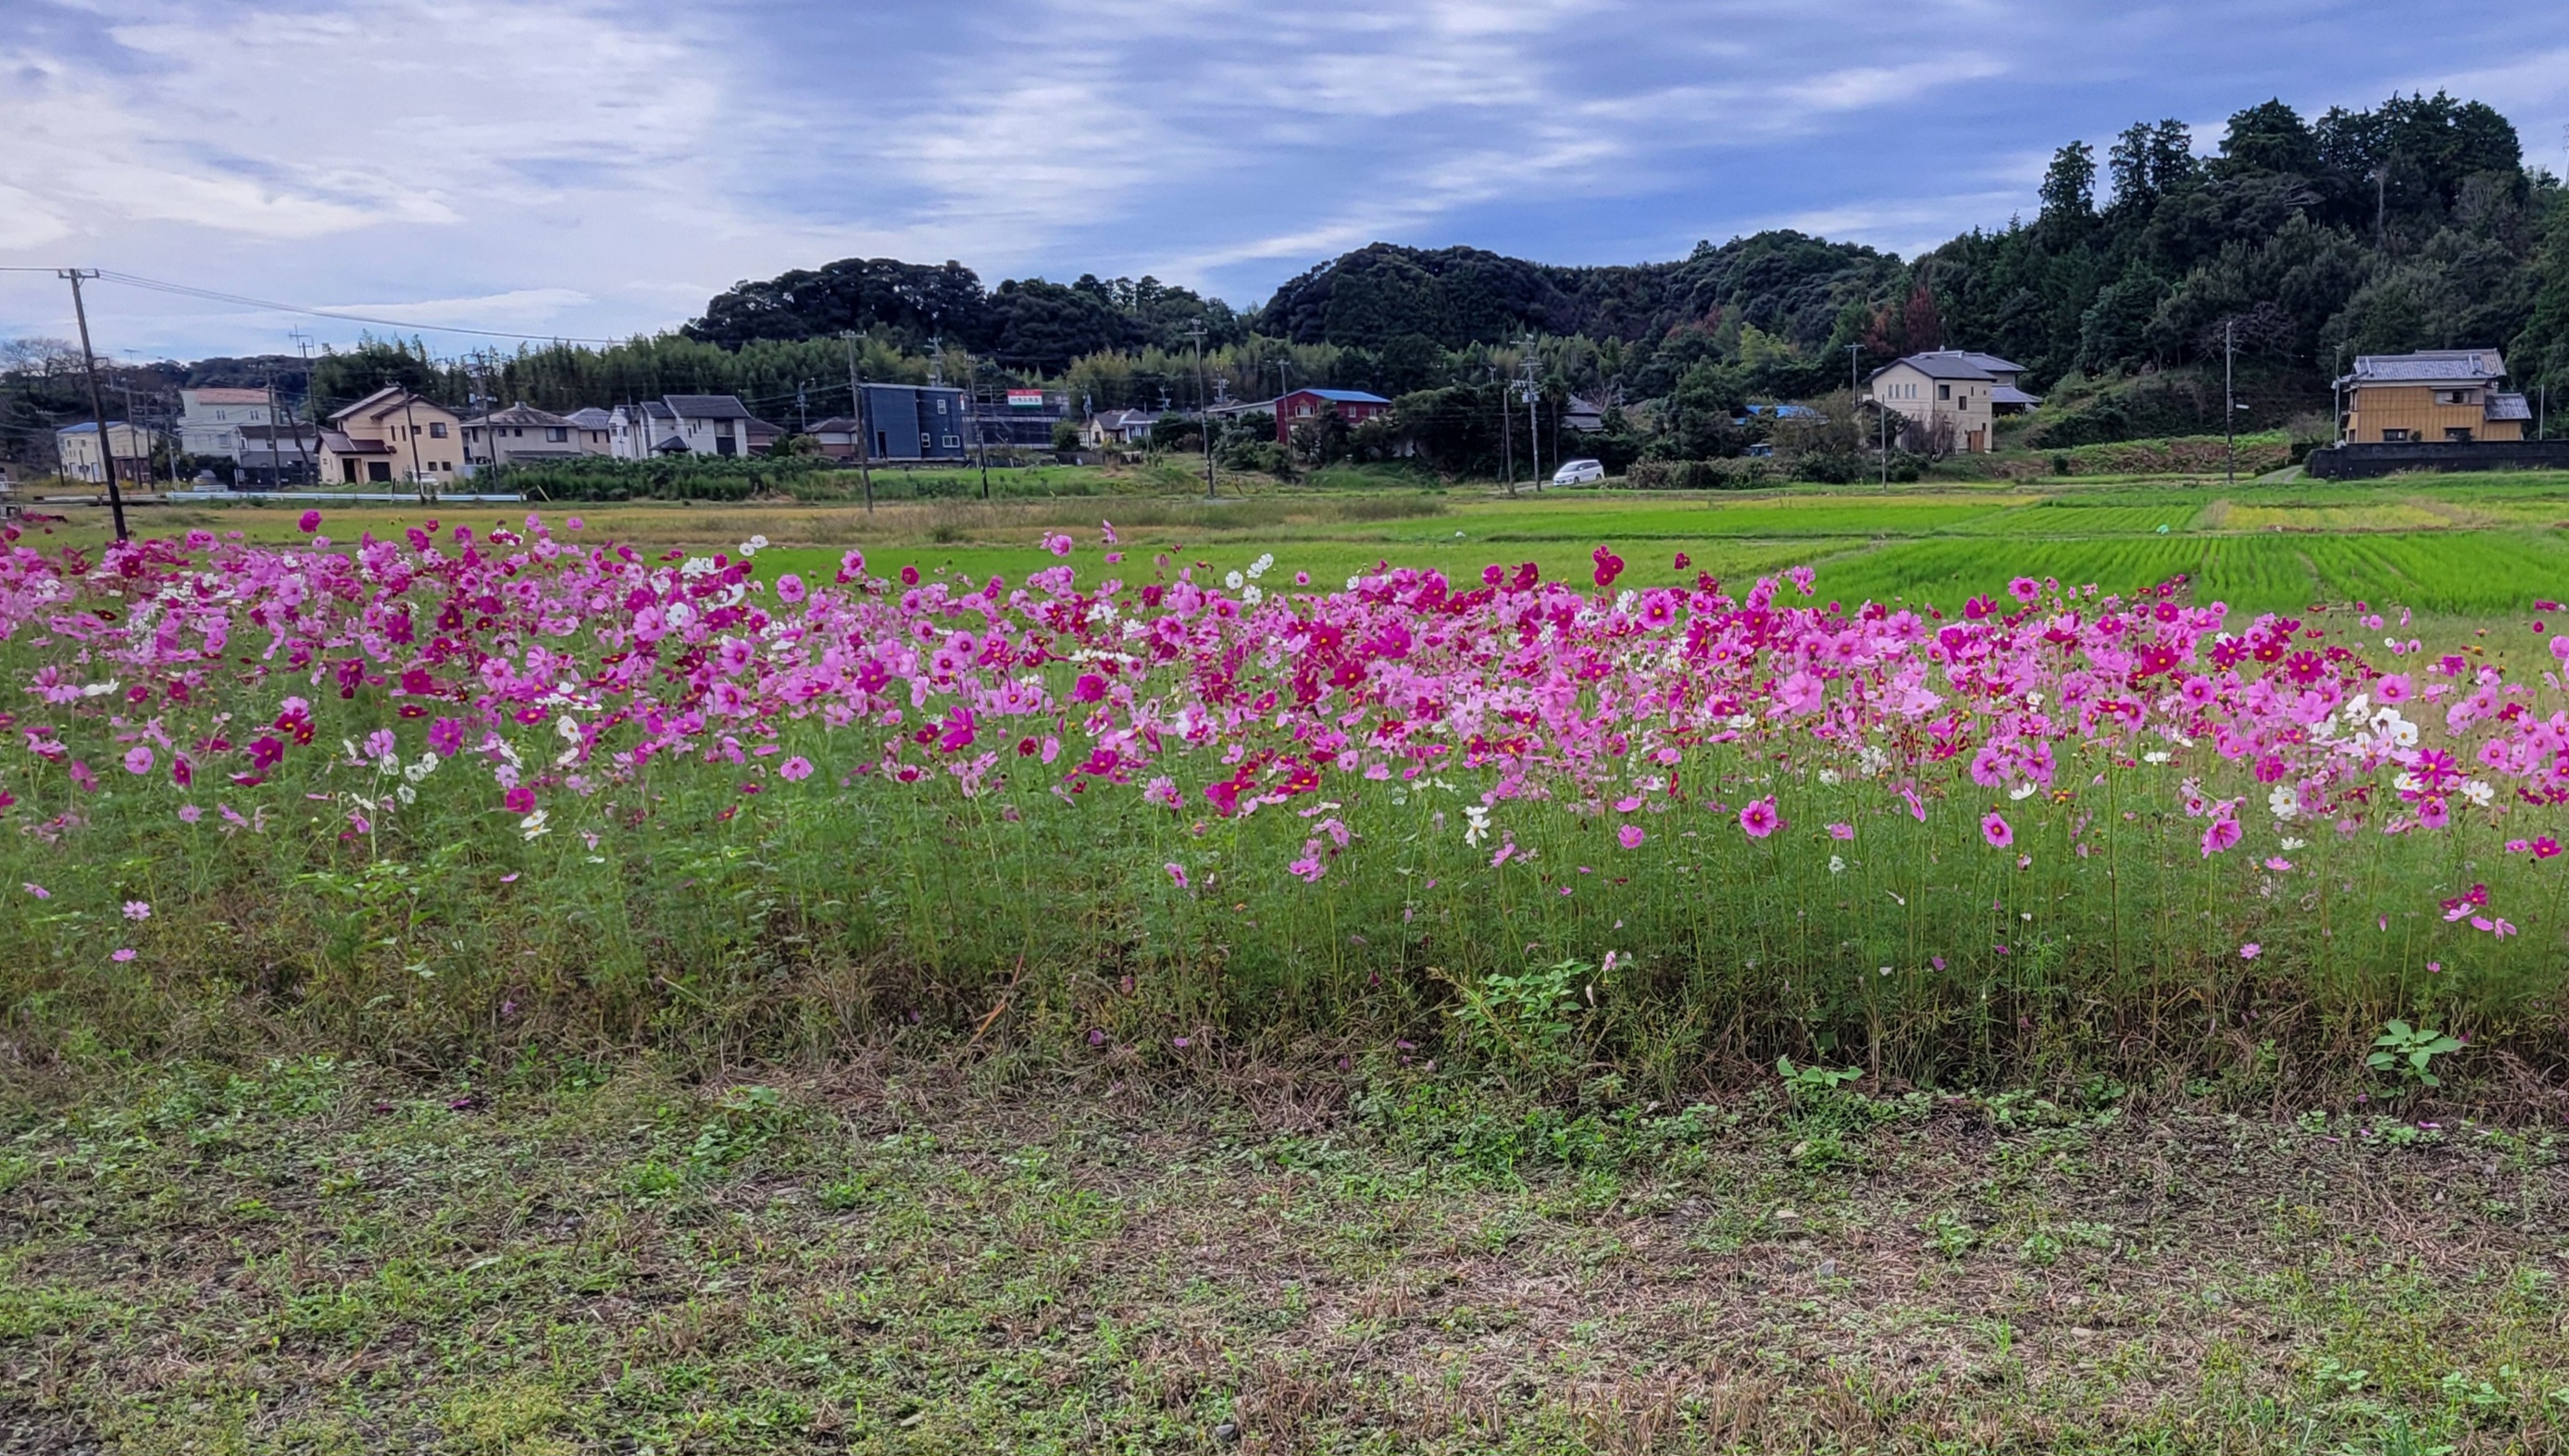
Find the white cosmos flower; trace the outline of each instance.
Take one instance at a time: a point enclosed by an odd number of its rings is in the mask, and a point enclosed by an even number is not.
[[[2012,801],[2020,801],[2030,797],[2039,791],[2038,785],[2030,781],[2020,783],[2011,790],[2009,796]]]
[[[2299,811],[2297,794],[2291,786],[2278,784],[2270,792],[2268,802],[2272,815],[2280,821],[2288,821],[2296,817]]]

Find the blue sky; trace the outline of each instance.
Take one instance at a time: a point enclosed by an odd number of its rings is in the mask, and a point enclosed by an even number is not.
[[[1348,7],[1197,0],[550,2],[547,0],[4,0],[0,47],[0,264],[91,265],[224,292],[410,320],[443,352],[487,344],[439,325],[594,338],[677,325],[730,282],[855,254],[964,260],[985,277],[1155,273],[1251,306],[1309,264],[1369,240],[1470,245],[1564,263],[1676,257],[1698,240],[1787,225],[1907,252],[2025,210],[2050,150],[2146,118],[2185,118],[2208,149],[2230,111],[2278,95],[2309,113],[2437,86],[2496,105],[2556,172],[2569,122],[2569,6],[2366,0],[2114,4],[1924,0],[1902,5],[1729,0],[1380,0]],[[358,326],[103,283],[92,296],[101,352],[187,356],[290,349],[289,328],[344,343]],[[71,332],[64,285],[43,274],[0,273],[0,337]]]

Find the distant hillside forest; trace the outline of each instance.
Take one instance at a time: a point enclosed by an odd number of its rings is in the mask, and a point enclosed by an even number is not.
[[[396,380],[460,405],[481,398],[562,409],[682,392],[731,392],[786,427],[847,408],[851,341],[869,378],[1057,387],[1079,410],[1260,399],[1302,385],[1365,389],[1400,400],[1401,429],[1330,446],[1360,454],[1392,445],[1445,469],[1482,469],[1504,450],[1495,422],[1530,355],[1549,416],[1575,393],[1608,410],[1596,454],[1692,460],[1739,454],[1758,432],[1734,425],[1747,403],[1826,399],[1861,371],[1917,349],[1970,346],[2016,359],[2048,403],[2019,439],[2050,448],[2220,428],[2222,339],[2234,339],[2248,427],[2326,429],[2330,381],[2354,354],[2494,343],[2505,350],[2518,387],[2569,394],[2569,206],[2558,179],[2526,164],[2515,128],[2492,108],[2437,93],[2308,119],[2277,100],[2235,114],[2207,158],[2179,121],[2133,124],[2099,157],[2084,143],[2059,148],[2044,175],[2036,215],[1960,236],[1914,259],[1783,230],[1699,245],[1681,261],[1561,267],[1464,247],[1427,250],[1376,242],[1310,268],[1249,312],[1154,279],[1006,280],[989,289],[963,264],[853,258],[727,289],[679,331],[600,349],[555,345],[442,360],[418,341],[374,340],[312,361],[308,396],[319,411]],[[54,403],[79,417],[60,353],[23,340],[0,365],[14,441]],[[264,382],[303,394],[302,360],[258,359],[142,367],[142,384]]]

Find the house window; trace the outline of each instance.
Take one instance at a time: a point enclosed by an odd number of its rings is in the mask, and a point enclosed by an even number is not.
[[[1951,385],[1939,384],[1939,400],[1951,401]]]
[[[2449,405],[2468,405],[2474,402],[2472,391],[2466,390],[2437,391],[2437,403]]]
[[[948,402],[942,398],[936,401],[937,414],[943,415],[947,413],[947,408]]]
[[[553,443],[567,442],[568,432],[566,428],[554,427],[548,427],[547,432],[547,441]]]
[[[429,428],[431,439],[442,439],[447,438],[447,426],[443,423],[432,423]]]
[[[2447,427],[2444,431],[2444,439],[2450,443],[2470,443],[2473,439],[2473,431],[2467,427]]]
[[[2412,438],[2412,432],[2404,428],[2385,428],[2382,433],[2383,443],[2408,443]]]
[[[946,449],[955,449],[959,448],[958,436],[949,434],[942,437],[941,446]]]
[[[367,463],[367,480],[373,483],[388,483],[392,480],[389,462],[376,461]]]
[[[735,439],[726,432],[718,435],[715,441],[715,455],[727,457],[733,456],[737,453]]]

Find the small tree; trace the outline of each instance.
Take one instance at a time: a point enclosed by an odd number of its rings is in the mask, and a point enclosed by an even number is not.
[[[1070,454],[1082,449],[1081,431],[1078,424],[1066,419],[1054,423],[1051,432],[1051,449],[1057,454]]]

